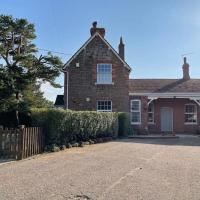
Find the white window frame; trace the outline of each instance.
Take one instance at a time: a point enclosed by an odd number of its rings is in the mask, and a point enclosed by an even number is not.
[[[111,100],[97,100],[96,104],[97,108],[97,111],[100,112],[112,112],[112,102]],[[100,102],[101,101],[105,101],[103,102],[108,101],[110,101],[111,103],[111,109],[109,110],[99,110],[98,107],[98,102]]]
[[[154,124],[155,122],[154,116],[155,112],[154,107],[154,103],[152,102],[148,105],[148,109],[149,109],[149,106],[152,105],[152,111],[150,112],[148,111],[150,110],[147,110],[148,114],[148,124]],[[153,121],[151,122],[149,122],[149,113],[153,113],[152,114],[153,118]]]
[[[189,104],[185,104],[184,109],[184,124],[187,125],[191,125],[195,124],[195,126],[198,122],[198,116],[197,112],[198,114],[197,109],[197,105],[192,103],[187,103]],[[185,119],[186,119],[185,116],[187,114],[192,114],[196,115],[196,122],[186,122]],[[194,113],[188,112],[186,112],[186,106],[194,106],[195,108],[195,112]]]
[[[99,85],[97,84],[104,85],[112,85],[113,84],[112,79],[112,64],[110,63],[98,63],[96,69],[96,84]],[[100,82],[98,79],[98,72],[99,74],[98,70],[101,65],[110,65],[111,67],[111,81],[109,82]]]
[[[131,105],[130,106],[131,110],[130,108],[131,114],[131,124],[136,125],[140,125],[141,123],[141,100],[137,99],[133,99],[135,100],[131,100]],[[138,113],[139,111],[139,116],[140,118],[138,122],[132,122],[132,113],[135,113],[133,112]],[[132,103],[134,102],[139,102],[139,110],[138,111],[132,110]]]

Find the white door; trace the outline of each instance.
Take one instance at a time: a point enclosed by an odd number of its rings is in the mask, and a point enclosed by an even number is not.
[[[173,130],[173,112],[172,108],[166,107],[162,107],[161,110],[161,131],[164,132],[172,132]]]

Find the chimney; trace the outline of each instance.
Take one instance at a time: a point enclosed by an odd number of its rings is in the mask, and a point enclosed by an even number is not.
[[[189,70],[189,63],[188,65],[187,60],[185,56],[184,59],[184,63],[182,67],[183,71],[183,79],[185,80],[189,80],[190,79]]]
[[[121,60],[124,60],[124,46],[125,46],[123,42],[122,37],[120,37],[120,42],[118,48],[119,52],[119,56],[123,59]]]
[[[97,28],[97,22],[96,21],[92,23],[92,29],[91,27],[90,31],[92,37],[97,31],[103,38],[105,35],[105,29],[103,28]]]

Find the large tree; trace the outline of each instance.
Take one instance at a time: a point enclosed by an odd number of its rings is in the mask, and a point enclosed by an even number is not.
[[[46,55],[39,55],[36,45],[33,42],[36,37],[34,25],[30,23],[25,19],[15,19],[11,16],[0,15],[0,105],[7,105],[11,102],[16,101],[16,106],[19,107],[19,103],[21,98],[21,94],[23,94],[31,88],[29,91],[29,94],[36,86],[38,92],[37,81],[40,80],[49,82],[52,86],[56,87],[60,87],[55,81],[56,77],[58,77],[61,71],[63,65],[59,57],[55,56],[50,53]]]

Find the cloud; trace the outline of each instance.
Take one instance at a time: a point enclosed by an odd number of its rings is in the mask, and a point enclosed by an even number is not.
[[[63,87],[61,88],[55,88],[51,86],[47,81],[45,84],[44,82],[41,86],[41,91],[44,92],[44,96],[45,98],[54,102],[55,102],[56,97],[58,94],[62,94],[64,93],[64,89]]]

